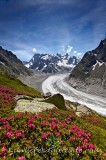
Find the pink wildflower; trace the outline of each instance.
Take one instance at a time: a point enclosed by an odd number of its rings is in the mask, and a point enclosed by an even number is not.
[[[42,125],[43,127],[48,125],[48,122],[44,121],[43,123],[42,121]]]
[[[30,140],[29,145],[31,146],[33,144]]]
[[[63,141],[61,139],[60,142],[61,146],[63,143]]]
[[[22,157],[18,157],[18,160],[26,160],[25,156],[20,156]]]
[[[76,137],[72,136],[70,137],[73,142],[75,139],[75,138]]]
[[[88,139],[84,139],[84,142],[87,143],[88,143]]]
[[[85,144],[83,144],[82,148],[87,149],[87,145]]]
[[[47,134],[45,132],[43,135],[42,133],[42,138],[43,140],[47,139]]]
[[[57,124],[53,121],[51,124],[51,127],[56,128],[58,128]]]
[[[4,160],[6,160],[6,156],[4,156]]]
[[[57,134],[58,134],[59,137],[61,134],[61,130],[59,130]]]
[[[70,123],[71,121],[71,117],[69,117],[71,116],[67,117],[67,119]]]
[[[12,131],[8,131],[6,134],[7,137],[10,138],[14,135],[13,134]]]
[[[89,140],[91,136],[91,134],[89,133],[87,134],[86,135],[87,139]]]
[[[51,120],[55,121],[58,119],[54,118]]]
[[[104,153],[103,156],[106,157],[106,153]]]
[[[58,134],[55,132],[52,133],[56,136]]]
[[[82,151],[82,149],[79,145],[76,149],[77,152],[81,153]]]
[[[89,133],[88,132],[87,137],[91,137],[91,133]]]
[[[28,128],[33,128],[34,129],[36,127],[35,124],[28,124]]]
[[[11,115],[9,118],[8,116],[8,121],[13,120],[13,117]]]
[[[5,152],[7,149],[4,145],[2,148],[2,152],[3,150]]]
[[[47,134],[48,136],[52,134],[48,131]]]
[[[79,138],[83,137],[82,136],[80,132],[77,134],[78,139]]]
[[[16,137],[18,138],[22,136],[22,133],[20,132],[16,132]]]
[[[89,144],[89,148],[92,150],[96,149],[95,148],[94,144]]]
[[[63,128],[67,128],[67,124],[65,122],[63,125]]]

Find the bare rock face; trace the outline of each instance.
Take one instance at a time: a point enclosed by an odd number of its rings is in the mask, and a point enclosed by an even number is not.
[[[79,63],[73,70],[69,77],[69,81],[72,86],[80,90],[84,91],[88,93],[96,94],[97,95],[106,96],[106,39],[104,39],[104,40],[100,42],[99,46],[94,50],[85,53],[85,54],[81,61]]]
[[[15,55],[10,51],[8,51],[4,49],[0,46],[0,71],[5,72],[11,74],[19,75],[21,74],[26,75],[30,75],[30,71],[23,65],[22,61],[17,58],[16,55]]]

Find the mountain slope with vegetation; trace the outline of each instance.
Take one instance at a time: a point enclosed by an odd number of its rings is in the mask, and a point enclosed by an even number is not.
[[[78,117],[73,110],[65,110],[65,111],[55,108],[37,113],[39,114],[33,113],[33,114],[25,112],[26,113],[19,112],[17,113],[13,110],[16,104],[14,97],[17,93],[16,91],[9,88],[4,87],[0,87],[0,116],[1,114],[0,121],[0,158],[10,160],[28,160],[33,159],[31,160],[40,159],[42,160],[47,159],[57,159],[55,160],[63,159],[67,160],[68,159],[82,160],[86,159],[91,160],[105,160],[106,156],[106,118],[100,116],[92,112],[90,115],[82,115],[82,117]]]
[[[25,75],[29,75],[31,74],[29,70],[23,65],[22,61],[17,58],[16,55],[15,55],[10,51],[8,51],[4,49],[0,46],[0,73],[3,72],[11,74],[20,75],[20,74]]]
[[[22,94],[32,96],[25,100],[32,101],[33,97],[41,97],[40,93],[35,90],[24,85],[18,80],[13,76],[2,74],[0,77],[0,113],[1,117],[0,118],[0,159],[15,160],[32,160],[39,159],[43,160],[45,159],[58,160],[62,160],[62,159],[66,160],[70,159],[81,160],[87,159],[88,160],[106,160],[106,118],[99,115],[91,111],[89,114],[83,114],[79,116],[76,115],[76,111],[72,109],[68,109],[62,110],[57,108],[64,108],[64,101],[60,95],[61,103],[58,103],[59,98],[56,96],[48,99],[47,103],[57,103],[58,105],[57,107],[52,109],[48,109],[39,113],[15,112],[15,108],[17,103],[16,98],[15,100],[16,95]]]
[[[22,94],[26,93],[25,94],[36,97],[42,97],[41,93],[34,89],[30,87],[29,87],[21,82],[21,81],[16,78],[15,76],[3,73],[1,73],[0,76],[0,86],[4,86],[9,87],[18,92],[20,92],[20,95],[22,92]]]

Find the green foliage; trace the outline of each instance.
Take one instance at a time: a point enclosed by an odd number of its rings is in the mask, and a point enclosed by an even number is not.
[[[61,94],[58,94],[54,95],[51,97],[45,100],[44,102],[48,103],[52,103],[53,104],[60,109],[65,110],[66,110],[66,108],[64,98]]]

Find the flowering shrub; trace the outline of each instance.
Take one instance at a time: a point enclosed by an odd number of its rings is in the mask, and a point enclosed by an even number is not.
[[[75,159],[75,160],[79,159],[97,160],[101,160],[106,158],[105,146],[106,138],[106,131],[102,129],[100,131],[100,127],[94,126],[89,123],[84,117],[81,119],[74,114],[76,113],[68,110],[64,111],[54,108],[50,110],[43,111],[43,112],[38,114],[22,113],[16,113],[10,108],[16,104],[15,98],[14,100],[14,95],[18,94],[17,92],[6,87],[0,87],[0,108],[1,106],[0,113],[1,117],[0,118],[0,159],[19,160],[52,159],[56,160],[61,159]],[[98,140],[100,135],[101,137],[101,141]],[[103,136],[104,138],[102,142]],[[100,142],[95,141],[97,140]]]
[[[18,93],[10,88],[1,86],[0,87],[0,107],[4,107],[3,108],[7,107],[11,107],[11,110],[14,105],[15,107],[16,101],[14,97],[14,96]]]
[[[101,155],[101,153],[95,151],[99,148],[93,143],[91,136],[92,137],[91,133],[87,132],[76,125],[76,118],[78,118],[69,111],[61,111],[55,108],[54,109],[45,111],[40,114],[18,113],[18,114],[13,116],[13,117],[4,118],[0,118],[1,134],[0,133],[1,144],[0,157],[5,157],[17,159],[23,160],[26,159],[33,159],[38,157],[40,159],[48,158],[53,157],[57,159],[60,157],[62,159],[71,157],[75,159],[83,159],[83,157],[91,158],[96,160],[98,157],[102,159],[103,155]]]
[[[105,121],[106,121],[105,117],[100,116],[95,114],[89,114],[91,115],[86,115],[82,116],[83,119],[93,124],[94,125],[98,126],[102,128],[105,128],[106,130],[106,125]]]

